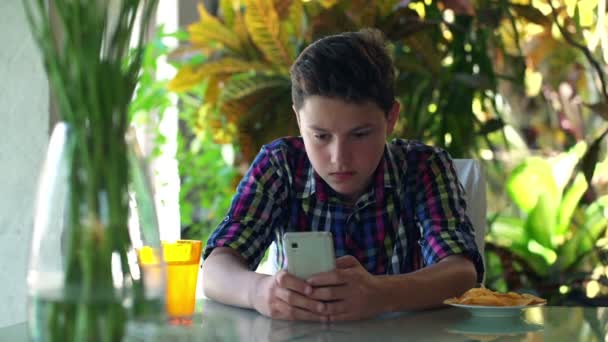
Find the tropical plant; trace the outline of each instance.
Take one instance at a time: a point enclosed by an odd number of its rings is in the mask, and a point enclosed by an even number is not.
[[[365,1],[286,1],[256,0],[236,1],[222,0],[218,17],[209,14],[203,6],[199,6],[200,21],[189,26],[189,47],[178,50],[175,55],[187,56],[186,61],[169,85],[173,91],[188,92],[202,84],[206,84],[205,93],[196,95],[203,98],[196,130],[211,130],[217,142],[239,144],[244,162],[250,162],[260,146],[276,137],[298,133],[291,107],[289,69],[294,59],[303,48],[316,39],[327,34],[367,27],[379,27],[391,42],[391,49],[397,69],[397,94],[403,105],[403,115],[396,134],[422,140],[445,147],[455,156],[462,157],[472,155],[478,142],[476,132],[482,137],[501,127],[501,120],[493,108],[492,94],[496,91],[496,81],[489,53],[493,27],[472,19],[469,1],[413,1],[406,5],[398,0],[369,3]],[[476,102],[479,113],[483,107],[488,109],[482,117],[472,112]],[[205,56],[195,60],[192,54]]]
[[[583,292],[589,281],[598,281],[608,279],[603,271],[591,279],[597,266],[605,267],[608,263],[606,256],[608,245],[600,238],[604,236],[608,227],[608,195],[604,195],[588,204],[579,204],[592,183],[588,183],[582,171],[577,168],[588,148],[586,143],[581,142],[569,151],[550,158],[531,157],[516,167],[509,177],[506,185],[509,196],[523,215],[513,215],[506,213],[498,213],[494,219],[488,237],[488,282],[491,287],[506,289],[532,288],[555,302],[559,296],[578,290]],[[606,182],[602,178],[608,171],[608,158],[596,166],[595,178],[591,182]],[[496,255],[503,258],[496,260]]]
[[[364,1],[287,1],[255,0],[237,1],[221,0],[217,17],[199,5],[200,21],[189,25],[187,43],[171,54],[179,69],[177,75],[169,84],[170,89],[181,94],[183,113],[181,117],[184,137],[180,143],[181,211],[183,234],[195,237],[203,235],[219,222],[234,188],[234,180],[225,177],[238,177],[219,158],[207,157],[205,153],[216,154],[212,142],[233,145],[237,151],[235,164],[242,172],[263,144],[281,136],[299,134],[291,106],[289,67],[302,49],[316,39],[328,34],[374,26],[386,33],[397,70],[397,94],[403,106],[402,115],[395,135],[416,139],[445,147],[455,156],[463,157],[475,154],[477,145],[488,146],[494,144],[485,138],[503,126],[494,104],[497,80],[490,58],[492,42],[500,37],[493,34],[494,27],[490,21],[482,22],[470,17],[472,9],[467,0],[426,2],[414,1],[408,5],[396,0],[369,3]],[[203,167],[204,163],[212,160],[215,167]],[[217,169],[222,171],[205,175],[205,171]]]
[[[564,302],[568,297],[605,295],[600,269],[605,266],[603,242],[606,226],[606,195],[605,162],[597,163],[605,153],[605,138],[608,134],[607,117],[606,67],[599,60],[608,60],[608,46],[593,46],[589,42],[595,39],[605,41],[608,34],[602,24],[606,8],[596,1],[558,2],[533,1],[526,17],[537,18],[528,26],[516,17],[512,27],[500,26],[504,30],[509,29],[524,33],[517,45],[512,42],[507,51],[519,47],[526,52],[526,90],[504,89],[501,93],[512,107],[511,111],[523,113],[518,116],[520,123],[513,122],[522,132],[522,155],[530,155],[512,171],[506,182],[510,203],[496,206],[497,215],[491,223],[487,261],[492,264],[487,268],[494,271],[490,285],[503,289],[534,288],[552,298],[553,302]],[[515,157],[494,168],[490,167],[491,172],[504,172]],[[494,178],[494,189],[503,188],[505,183],[500,176]],[[515,204],[519,211],[509,207],[511,203]],[[570,152],[560,154],[565,149]]]

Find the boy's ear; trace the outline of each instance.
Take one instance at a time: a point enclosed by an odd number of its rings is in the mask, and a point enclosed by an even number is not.
[[[392,133],[393,130],[399,117],[400,108],[400,104],[399,102],[395,100],[387,116],[387,135]]]

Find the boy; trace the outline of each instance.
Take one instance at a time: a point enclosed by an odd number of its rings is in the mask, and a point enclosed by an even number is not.
[[[445,298],[459,295],[482,279],[484,270],[480,255],[475,244],[473,227],[465,213],[466,203],[447,152],[418,143],[397,139],[388,144],[385,139],[392,132],[401,108],[394,95],[394,71],[381,32],[369,29],[323,38],[307,47],[297,59],[291,69],[293,106],[302,136],[279,139],[263,147],[238,187],[229,213],[210,238],[204,253],[203,286],[206,296],[227,304],[255,309],[262,314],[273,318],[293,320],[334,321],[369,318],[385,312],[421,309],[440,306]],[[269,245],[276,240],[278,264],[286,268],[280,238],[286,231],[325,231],[332,231],[336,253],[336,270],[301,280],[283,270],[272,276],[254,272]]]

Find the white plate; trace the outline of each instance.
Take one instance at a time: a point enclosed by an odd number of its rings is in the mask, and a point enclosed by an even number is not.
[[[454,307],[465,309],[470,312],[473,316],[482,317],[508,317],[519,316],[523,310],[530,308],[539,307],[545,305],[544,302],[540,304],[529,305],[515,306],[486,306],[476,305],[454,304],[447,304]]]

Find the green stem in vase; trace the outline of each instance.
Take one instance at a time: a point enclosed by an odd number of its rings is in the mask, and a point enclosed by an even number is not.
[[[33,35],[41,51],[53,93],[57,100],[62,119],[68,124],[69,135],[68,144],[71,165],[67,226],[62,237],[65,269],[63,300],[48,301],[48,319],[42,327],[51,341],[86,340],[117,341],[124,335],[126,321],[131,315],[143,312],[142,304],[145,299],[143,277],[126,280],[130,273],[128,256],[131,246],[128,228],[129,210],[128,198],[129,182],[129,161],[125,136],[129,122],[128,107],[138,79],[142,60],[142,44],[158,0],[118,0],[114,1],[54,0],[50,5],[58,17],[53,26],[45,0],[23,0]],[[137,25],[139,30],[137,45],[132,51],[130,45],[132,33]],[[125,307],[123,302],[133,300],[132,308]],[[141,9],[139,20],[136,13]]]

